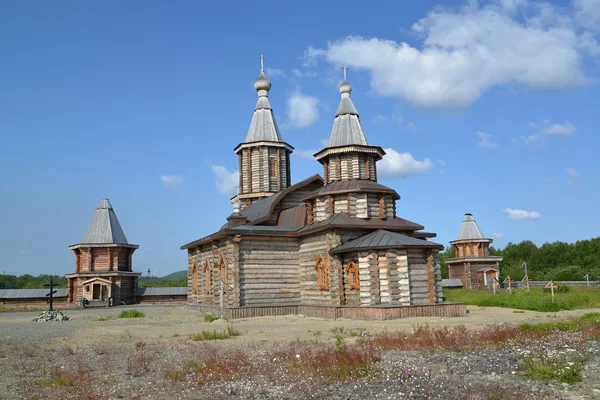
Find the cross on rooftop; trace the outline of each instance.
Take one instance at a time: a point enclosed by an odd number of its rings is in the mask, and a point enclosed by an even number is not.
[[[261,64],[261,72],[264,72],[264,60],[266,60],[266,59],[262,53],[259,57]]]
[[[340,68],[344,71],[344,80],[346,80],[347,75],[347,71],[348,69],[346,65],[344,65]]]

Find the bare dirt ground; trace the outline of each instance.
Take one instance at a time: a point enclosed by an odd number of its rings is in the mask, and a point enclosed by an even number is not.
[[[40,311],[0,312],[0,399],[110,399],[114,398],[145,399],[290,398],[358,399],[367,397],[391,399],[430,398],[457,399],[600,399],[600,361],[598,342],[580,342],[576,336],[555,336],[552,340],[509,347],[458,352],[385,351],[371,380],[360,378],[334,382],[304,375],[292,380],[294,366],[288,363],[283,368],[277,360],[278,354],[292,354],[291,358],[312,354],[314,349],[355,342],[366,335],[401,330],[412,331],[418,326],[483,329],[491,325],[499,327],[525,322],[533,323],[565,319],[600,310],[592,309],[544,313],[497,308],[468,307],[469,315],[463,318],[415,318],[386,321],[325,320],[300,316],[251,318],[242,320],[205,322],[204,315],[181,306],[135,306],[146,318],[98,320],[107,317],[116,317],[120,311],[135,307],[122,307],[63,311],[72,320],[64,322],[30,322]],[[521,379],[516,371],[517,359],[529,351],[586,354],[583,382],[572,385],[540,383]],[[231,324],[241,335],[226,340],[193,342],[189,337],[204,330],[224,330]],[[229,365],[214,361],[219,358],[230,360]],[[225,379],[221,369],[233,374]]]

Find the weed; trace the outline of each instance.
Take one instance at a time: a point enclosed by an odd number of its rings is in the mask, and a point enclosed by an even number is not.
[[[343,336],[338,334],[335,338],[336,338],[336,346],[337,350],[341,350],[344,346],[344,338]]]
[[[216,320],[220,319],[220,317],[215,315],[211,313],[208,313],[204,315],[204,321],[210,323]]]
[[[124,310],[119,314],[118,318],[141,318],[146,317],[144,313],[134,309],[132,310]]]
[[[573,384],[581,381],[580,371],[582,371],[584,359],[579,356],[570,358],[563,354],[555,355],[549,355],[546,353],[536,356],[527,356],[522,358],[519,363],[518,368],[523,378],[548,382],[553,382]]]
[[[309,334],[310,332],[313,336],[317,337],[321,336],[321,333],[323,333],[319,330],[312,332],[314,331],[309,330]]]
[[[192,335],[191,338],[192,341],[216,340],[228,339],[235,336],[239,336],[240,334],[232,325],[228,325],[224,331],[219,331],[215,330],[211,331],[207,330],[203,330],[198,334]]]
[[[107,321],[115,319],[113,316],[103,316],[105,317],[100,317],[96,318],[96,321],[100,321],[99,322],[103,321]]]

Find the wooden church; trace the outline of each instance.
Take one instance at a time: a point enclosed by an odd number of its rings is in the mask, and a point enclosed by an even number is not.
[[[75,273],[66,275],[68,282],[68,301],[82,306],[87,305],[97,305],[102,306],[134,303],[138,277],[142,274],[132,270],[132,256],[138,245],[129,244],[127,240],[111,204],[108,199],[102,199],[81,242],[68,248],[75,253]]]
[[[449,267],[449,278],[460,280],[463,288],[470,289],[493,289],[493,286],[499,287],[499,282],[500,262],[502,262],[502,257],[490,255],[489,248],[493,240],[484,237],[472,214],[467,213],[464,217],[457,239],[449,243],[454,247],[455,253],[455,258],[445,260]]]
[[[401,197],[395,190],[377,182],[377,162],[386,154],[380,146],[369,145],[351,97],[352,87],[345,77],[340,87],[341,100],[336,112],[328,145],[313,156],[323,167],[323,177],[315,175],[291,184],[290,154],[295,149],[283,140],[268,98],[271,83],[262,70],[254,85],[258,98],[246,140],[234,148],[239,160],[239,192],[233,199],[233,212],[217,232],[182,246],[188,253],[188,304],[204,310],[218,310],[222,298],[224,314],[231,317],[246,317],[267,315],[300,314],[329,318],[389,319],[410,316],[465,316],[464,304],[443,303],[439,254],[444,246],[427,240],[436,234],[423,232],[423,226],[396,215],[396,202]]]

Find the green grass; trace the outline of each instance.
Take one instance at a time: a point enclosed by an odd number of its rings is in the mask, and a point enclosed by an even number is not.
[[[134,309],[132,310],[124,310],[119,314],[118,318],[141,318],[146,317],[144,313]]]
[[[516,289],[511,292],[507,291],[499,291],[495,296],[492,291],[484,290],[478,290],[458,289],[448,290],[444,292],[446,301],[453,302],[463,302],[469,305],[473,305],[485,307],[500,307],[547,312],[553,312],[563,310],[570,310],[580,308],[593,308],[600,307],[600,288],[572,288],[567,293],[555,293],[555,299],[553,304],[551,293],[547,292],[542,289]]]
[[[241,334],[236,330],[234,329],[232,325],[228,325],[226,329],[223,331],[212,330],[214,331],[204,330],[198,334],[192,335],[191,338],[192,341],[217,340],[228,339],[235,336],[239,336]]]
[[[98,321],[106,321],[114,319],[114,317],[112,316],[105,316],[103,317],[99,317],[95,320]]]
[[[204,321],[207,322],[211,323],[212,322],[219,319],[220,317],[215,315],[211,313],[208,313],[204,315]]]
[[[570,357],[566,355],[557,355],[549,356],[544,354],[537,357],[533,356],[528,356],[521,359],[518,367],[520,374],[524,379],[528,379],[547,382],[552,382],[573,384],[581,381],[581,372],[583,369],[585,360],[581,357]]]
[[[600,313],[595,312],[593,313],[587,313],[579,317],[565,321],[547,322],[537,323],[533,324],[529,323],[522,323],[519,325],[519,329],[525,331],[541,332],[560,331],[565,331],[576,332],[594,328],[600,326]]]

